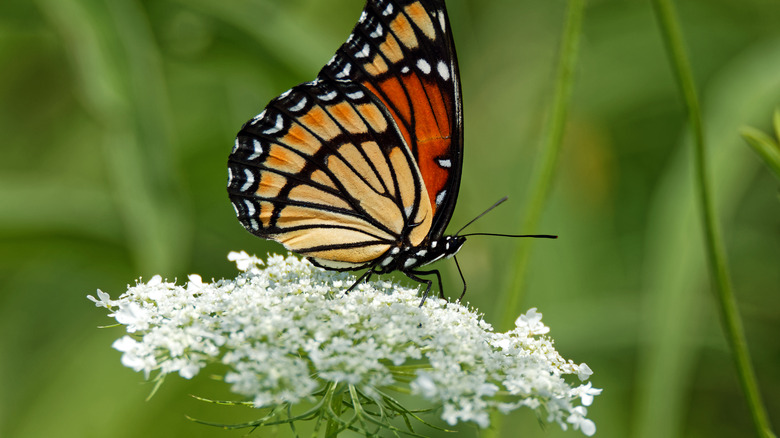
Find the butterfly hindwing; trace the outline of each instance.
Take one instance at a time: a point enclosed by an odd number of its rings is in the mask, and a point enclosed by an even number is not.
[[[346,42],[320,73],[318,77],[361,83],[382,102],[396,123],[420,170],[434,215],[431,236],[433,240],[441,236],[449,221],[456,202],[461,174],[463,130],[459,77],[455,52],[444,2],[437,0],[374,0],[367,3],[358,23]]]
[[[238,136],[229,160],[229,194],[241,222],[253,234],[279,241],[288,249],[313,258],[325,266],[336,269],[353,269],[368,265],[407,235],[411,245],[419,245],[429,234],[433,216],[420,172],[396,124],[381,102],[359,83],[320,79],[294,88],[273,100],[262,113],[245,124]]]

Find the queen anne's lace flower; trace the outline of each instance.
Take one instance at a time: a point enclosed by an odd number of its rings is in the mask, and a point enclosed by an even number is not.
[[[322,270],[294,257],[269,256],[267,268],[261,269],[262,261],[243,252],[228,255],[243,272],[235,279],[205,283],[195,274],[184,287],[154,277],[146,284],[139,282],[116,300],[99,290],[96,298],[88,296],[99,307],[104,307],[129,332],[112,345],[122,353],[122,364],[139,372],[178,373],[189,380],[209,363],[220,362],[229,367],[224,379],[235,393],[250,397],[257,408],[305,400],[329,381],[352,384],[368,395],[385,386],[408,387],[413,393],[442,406],[441,416],[450,426],[467,420],[487,428],[491,409],[506,412],[525,406],[537,411],[542,419],[578,429],[589,436],[596,432],[594,423],[586,417],[586,408],[602,390],[592,388],[590,383],[578,385],[566,382],[565,375],[574,375],[584,382],[593,373],[587,365],[564,360],[554,348],[536,308],[517,318],[514,330],[497,334],[477,313],[465,307],[430,297],[420,308],[418,291],[382,281],[361,284],[350,294],[342,292],[355,281],[352,275]],[[397,379],[396,366],[422,362],[425,366],[415,367],[411,378]]]

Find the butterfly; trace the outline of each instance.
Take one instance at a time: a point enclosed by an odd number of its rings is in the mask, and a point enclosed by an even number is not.
[[[465,241],[465,236],[443,236],[457,201],[463,158],[463,116],[459,72],[451,30],[444,0],[368,0],[352,33],[313,81],[298,85],[272,100],[262,112],[243,125],[228,160],[228,194],[241,224],[252,234],[279,242],[289,250],[307,257],[315,266],[338,271],[368,269],[358,281],[374,275],[398,271],[427,286],[422,299],[428,296],[433,281],[422,276],[436,275],[444,299],[438,270],[421,270],[424,265],[456,255]]]

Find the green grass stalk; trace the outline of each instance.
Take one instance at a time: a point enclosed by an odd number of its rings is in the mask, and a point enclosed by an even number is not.
[[[540,160],[536,162],[532,175],[525,208],[526,215],[521,229],[526,235],[535,233],[548,198],[556,171],[568,112],[581,31],[582,19],[585,7],[585,0],[569,0],[561,44],[556,77],[553,105],[543,142]],[[524,291],[527,266],[534,239],[529,239],[519,243],[511,264],[513,275],[510,279],[510,285],[504,288],[496,308],[501,316],[499,328],[504,329],[511,327],[520,310]]]
[[[535,165],[532,178],[532,184],[529,188],[525,210],[527,212],[522,227],[523,233],[531,234],[535,233],[550,191],[557,166],[568,112],[585,6],[585,0],[569,0],[561,43],[556,77],[553,106],[545,134],[541,158]],[[520,312],[520,307],[524,293],[525,276],[533,239],[519,243],[512,264],[514,274],[510,279],[510,285],[504,288],[496,308],[501,317],[499,328],[504,329],[511,327]],[[491,419],[492,427],[484,431],[484,437],[489,438],[506,435],[509,431],[503,431],[504,415],[494,414]]]
[[[758,436],[767,438],[776,436],[771,429],[756,381],[741,320],[738,312],[728,269],[724,247],[716,217],[709,182],[707,158],[701,112],[691,69],[683,42],[683,38],[671,0],[653,0],[653,4],[668,55],[673,66],[676,79],[685,103],[694,142],[694,156],[696,184],[705,235],[705,248],[716,291],[724,329],[737,369],[741,386],[744,392]]]

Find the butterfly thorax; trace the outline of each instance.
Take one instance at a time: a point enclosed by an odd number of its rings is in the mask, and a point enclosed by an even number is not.
[[[428,240],[417,246],[406,245],[404,246],[397,246],[386,252],[379,260],[378,264],[373,271],[380,274],[392,272],[398,270],[403,271],[410,271],[420,267],[434,262],[444,258],[448,258],[454,256],[460,249],[467,238],[460,236],[444,236],[437,239]]]

